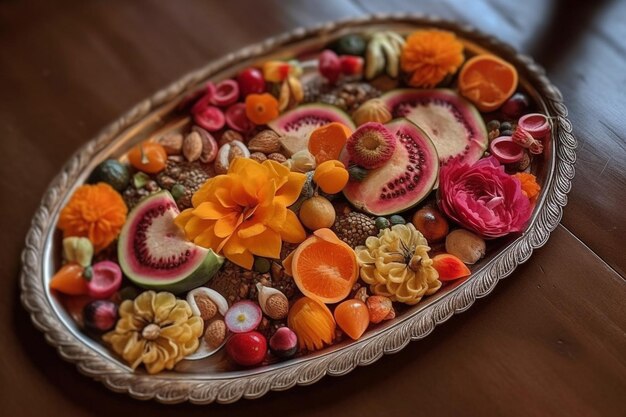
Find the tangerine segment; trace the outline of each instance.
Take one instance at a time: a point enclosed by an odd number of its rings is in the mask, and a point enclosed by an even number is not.
[[[498,108],[515,92],[518,82],[518,73],[514,66],[503,60],[495,56],[486,54],[476,56],[468,60],[460,71],[458,82],[460,93],[476,105],[478,109],[484,112],[494,111]]]
[[[344,124],[337,122],[333,122],[316,128],[309,137],[308,147],[309,151],[314,155],[318,164],[330,160],[334,160],[338,159],[341,152],[347,141],[348,137],[352,135],[352,130]]]
[[[307,296],[321,301],[325,303],[336,303],[347,297],[358,276],[358,266],[354,249],[342,242],[338,243],[329,241],[316,236],[312,236],[302,243],[293,255],[292,270],[295,282],[302,293]]]
[[[336,326],[334,318],[327,306],[319,301],[308,297],[302,297],[295,302],[289,311],[288,318],[288,327],[292,329],[296,334],[298,339],[299,347],[311,351],[322,349],[325,344],[331,344],[334,338]]]

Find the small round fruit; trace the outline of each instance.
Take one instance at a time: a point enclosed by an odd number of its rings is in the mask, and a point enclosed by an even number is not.
[[[246,105],[243,103],[237,103],[230,106],[226,111],[225,115],[226,123],[228,127],[238,132],[249,132],[254,129],[255,125],[250,121],[246,115]]]
[[[385,229],[391,227],[391,223],[390,222],[387,218],[383,217],[377,217],[375,220],[375,226],[380,230]]]
[[[393,156],[396,146],[396,138],[383,124],[375,122],[369,122],[360,126],[348,139],[346,149],[351,161],[362,167],[369,169],[375,169],[384,165]]]
[[[261,363],[265,358],[267,351],[267,342],[265,337],[261,333],[255,331],[233,334],[226,343],[226,351],[229,357],[236,363],[242,366],[252,366]]]
[[[389,219],[391,225],[402,225],[406,224],[406,221],[403,216],[399,215],[391,215]]]
[[[481,237],[471,232],[464,229],[457,229],[448,234],[445,244],[446,252],[457,257],[466,264],[474,264],[483,257],[485,256],[486,250],[486,243]]]
[[[218,108],[214,106],[207,106],[193,114],[195,123],[210,132],[219,131],[225,124],[225,117],[222,111]]]
[[[118,306],[113,302],[106,300],[95,300],[84,306],[83,313],[84,323],[87,328],[101,332],[104,332],[112,329],[116,324],[118,317]]]
[[[238,83],[241,96],[245,98],[248,94],[259,94],[265,92],[265,83],[262,72],[259,69],[250,67],[242,71],[237,77],[237,83]]]
[[[436,242],[445,238],[449,231],[449,226],[448,222],[441,212],[435,208],[427,206],[417,211],[413,217],[412,222],[416,229],[424,235],[428,242]]]
[[[88,183],[93,183],[104,182],[109,184],[116,190],[120,192],[126,189],[130,181],[130,173],[128,167],[117,160],[113,159],[107,159],[98,165],[93,171],[89,177]]]
[[[87,292],[90,297],[98,299],[105,299],[111,297],[120,288],[122,281],[122,273],[119,265],[111,261],[105,260],[94,264],[91,268],[91,277],[87,283]]]
[[[524,114],[528,110],[529,106],[529,99],[525,94],[521,93],[515,93],[512,97],[507,100],[502,106],[500,110],[502,114],[506,117],[510,119],[517,119]]]
[[[128,153],[128,159],[132,166],[138,170],[150,174],[155,174],[161,171],[165,168],[167,159],[167,154],[162,145],[156,143],[144,141],[131,149]]]
[[[228,330],[234,333],[240,333],[251,332],[257,328],[262,319],[262,311],[258,304],[251,301],[239,301],[231,306],[226,313],[224,318]]]
[[[492,120],[488,122],[486,126],[488,131],[490,132],[495,130],[499,130],[500,129],[501,123],[497,120]]]
[[[365,55],[366,47],[366,41],[364,37],[358,34],[349,34],[341,37],[335,41],[331,44],[330,48],[339,55],[356,55],[361,56]]]
[[[368,308],[364,302],[356,299],[351,299],[342,302],[335,308],[334,315],[337,324],[348,336],[354,340],[359,339],[365,331],[369,325],[370,321]]]
[[[211,98],[211,103],[217,106],[222,107],[228,106],[238,101],[239,95],[239,86],[235,80],[228,79],[222,81],[216,85],[215,90]]]
[[[296,334],[288,327],[280,327],[270,339],[269,342],[270,351],[276,356],[280,358],[288,358],[294,355],[298,349],[298,339]]]
[[[321,75],[327,79],[330,84],[334,84],[338,79],[341,73],[341,63],[339,57],[333,51],[329,50],[325,50],[319,55],[318,62],[318,69]]]
[[[334,224],[336,215],[334,207],[328,199],[320,196],[316,196],[304,201],[300,207],[299,214],[300,219],[303,225],[311,230],[317,230],[323,228],[330,228]]]

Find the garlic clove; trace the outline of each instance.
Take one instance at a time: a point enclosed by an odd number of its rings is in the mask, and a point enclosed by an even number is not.
[[[202,316],[202,313],[196,301],[196,296],[203,297],[207,297],[211,301],[217,306],[217,310],[223,317],[228,309],[228,302],[221,294],[214,290],[206,287],[200,287],[190,291],[187,296],[187,301],[191,308],[192,312],[194,316]]]
[[[256,283],[256,287],[258,292],[258,301],[264,314],[273,319],[278,320],[286,317],[289,309],[289,305],[287,297],[280,291],[274,288],[264,286],[260,283]]]

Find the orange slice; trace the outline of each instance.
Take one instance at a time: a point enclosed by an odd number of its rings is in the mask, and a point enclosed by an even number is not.
[[[347,297],[358,276],[358,266],[354,250],[348,245],[337,238],[335,234],[329,229],[321,229],[298,246],[291,260],[291,270],[296,284],[302,293],[307,296],[328,304],[338,302]]]
[[[458,83],[460,93],[469,100],[474,103],[479,110],[485,112],[489,112],[497,109],[515,92],[518,82],[518,74],[515,68],[507,62],[495,56],[486,54],[476,56],[468,60],[464,65],[459,74]]]

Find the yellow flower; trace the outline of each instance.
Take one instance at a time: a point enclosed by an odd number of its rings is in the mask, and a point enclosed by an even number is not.
[[[203,322],[201,318],[193,315],[189,304],[183,300],[177,300],[173,294],[165,292],[146,291],[139,295],[134,301],[126,300],[122,303],[119,309],[120,318],[114,330],[105,334],[102,339],[111,345],[112,349],[118,354],[134,369],[142,363],[150,374],[157,373],[164,369],[170,369],[186,356],[196,351],[199,345],[199,338],[202,334],[203,328]]]
[[[193,208],[184,211],[175,219],[175,223],[184,231],[188,239],[200,246],[213,249],[217,253],[221,253],[232,262],[248,269],[252,268],[254,255],[272,258],[279,258],[283,240],[290,243],[298,243],[304,240],[306,236],[304,229],[294,212],[287,208],[297,200],[306,179],[305,174],[292,172],[286,167],[275,161],[267,160],[261,163],[248,158],[237,158],[231,163],[228,173],[211,178],[192,197]]]

